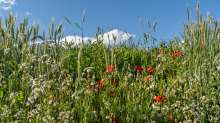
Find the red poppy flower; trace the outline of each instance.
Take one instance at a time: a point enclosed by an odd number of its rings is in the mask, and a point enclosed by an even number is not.
[[[146,76],[143,81],[147,81],[147,78]],[[152,76],[148,77],[148,78],[150,81],[152,77],[150,77]]]
[[[99,81],[96,83],[100,86],[104,86],[104,82],[101,81],[103,80]]]
[[[68,87],[66,86],[62,86],[66,89],[68,89]]]
[[[143,68],[138,66],[133,67],[135,68],[133,69],[138,70],[141,72],[143,71]]]
[[[155,68],[151,68],[146,71],[152,72],[154,69]]]
[[[141,67],[139,67],[139,71],[142,72],[143,70],[143,68]]]
[[[112,93],[110,94],[112,94],[117,91],[115,90],[114,90],[110,92]]]
[[[173,121],[173,119],[172,115],[168,115],[170,116],[167,118],[169,118],[168,122],[170,122],[172,119]]]
[[[132,92],[131,88],[130,90],[130,94]]]
[[[53,100],[53,97],[49,97],[49,100]]]
[[[109,65],[109,69],[112,69],[116,66],[111,65]],[[107,65],[106,68],[107,70]]]
[[[94,91],[97,93],[99,93],[100,87],[99,87]]]
[[[179,51],[173,51],[174,53],[174,55],[172,56],[177,57],[175,56],[180,55]]]
[[[201,47],[204,47],[204,45],[205,44],[201,43]]]
[[[112,114],[111,119],[112,122],[116,121],[116,117],[114,118]]]
[[[115,70],[112,69],[116,66],[110,65],[109,66],[109,70],[107,70],[104,72],[107,73]],[[107,69],[107,67],[105,68]]]
[[[164,101],[165,96],[163,95],[159,95],[161,96],[157,96],[155,100],[155,102],[160,102],[158,101],[162,100],[161,103],[165,102]]]
[[[55,96],[55,99],[59,99],[59,97],[57,96]]]
[[[89,90],[92,88],[89,84],[89,87],[86,88]]]
[[[160,54],[165,51],[162,50],[157,52]]]
[[[139,69],[139,66],[135,66],[134,69],[137,70]]]
[[[118,84],[115,82],[117,81],[112,80],[111,83],[115,85],[116,85],[117,88]]]

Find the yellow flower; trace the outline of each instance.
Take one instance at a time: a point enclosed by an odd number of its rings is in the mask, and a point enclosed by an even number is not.
[[[3,22],[0,23],[3,24]]]

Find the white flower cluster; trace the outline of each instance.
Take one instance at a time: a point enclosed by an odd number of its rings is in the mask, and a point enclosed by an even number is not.
[[[26,63],[23,63],[20,67],[21,70],[25,68],[25,69],[29,68],[27,67],[28,63],[24,62]]]
[[[4,76],[0,76],[0,87],[4,85],[2,84],[6,84],[6,82],[2,79],[6,78]]]
[[[68,122],[70,114],[72,114],[72,112],[70,111],[62,111],[59,113],[59,117],[57,119],[67,120]]]
[[[79,99],[79,97],[77,97],[77,93],[75,91],[74,94],[73,93],[72,98],[75,97],[75,99]]]
[[[9,54],[8,53],[10,50],[10,48],[8,48],[4,50],[5,54]]]
[[[11,109],[8,109],[10,108],[6,105],[3,105],[5,106],[1,108],[3,111],[2,115],[1,113],[0,116],[3,117],[10,117],[8,116],[12,113]]]
[[[85,68],[84,71],[85,73],[85,71],[89,72],[93,71],[91,70],[95,68],[93,67],[87,67],[89,68]]]
[[[155,109],[159,111],[160,110],[160,106],[156,106],[155,104],[152,104],[152,107]]]
[[[103,99],[103,103],[105,104],[106,108],[109,108],[111,105],[112,104],[108,103]]]
[[[125,76],[125,81],[133,76],[133,74],[131,73],[127,76]]]
[[[157,88],[157,85],[154,81],[152,84],[151,82],[150,89]]]
[[[163,61],[167,60],[165,59],[167,58],[163,57],[162,56],[162,54],[159,54],[156,59],[157,61],[160,56],[161,58],[162,57],[162,60]]]

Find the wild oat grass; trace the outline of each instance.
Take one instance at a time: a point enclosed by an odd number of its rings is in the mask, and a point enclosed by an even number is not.
[[[98,37],[100,31],[100,26],[96,35],[97,39],[97,43],[90,43],[86,44],[82,41],[80,48],[77,47],[71,48],[72,44],[65,43],[67,48],[57,47],[63,35],[64,30],[61,35],[62,22],[55,31],[54,42],[58,38],[58,42],[48,45],[47,43],[43,46],[42,53],[37,47],[31,51],[28,41],[34,42],[36,38],[41,38],[44,42],[45,38],[45,32],[42,37],[38,35],[38,27],[32,26],[30,32],[27,27],[27,19],[20,23],[20,31],[17,26],[16,36],[14,30],[16,16],[13,22],[12,14],[9,14],[9,19],[6,18],[5,23],[2,22],[0,26],[1,35],[0,50],[1,55],[0,60],[0,107],[0,122],[34,122],[38,123],[43,122],[79,122],[83,123],[102,122],[116,122],[120,123],[125,122],[139,122],[143,123],[150,122],[200,122],[204,123],[211,122],[219,122],[220,85],[219,80],[220,63],[219,56],[219,30],[218,23],[212,19],[208,13],[208,21],[204,21],[204,15],[199,15],[199,3],[197,9],[197,24],[191,22],[187,25],[183,24],[183,33],[184,43],[180,43],[179,37],[174,39],[167,47],[164,41],[157,47],[146,50],[146,43],[148,43],[149,33],[144,33],[145,47],[141,49],[133,44],[130,45],[132,41],[132,36],[130,39],[129,46],[124,43],[120,46],[114,46],[110,52],[110,46],[106,47]],[[53,20],[52,20],[49,38],[53,37]],[[187,7],[188,21],[189,19],[188,5]],[[85,11],[83,14],[83,23],[85,18]],[[155,31],[156,21],[152,29]],[[30,39],[31,32],[35,35]],[[151,39],[154,45],[155,38]],[[70,24],[72,23],[65,17]],[[142,28],[142,21],[140,19]]]

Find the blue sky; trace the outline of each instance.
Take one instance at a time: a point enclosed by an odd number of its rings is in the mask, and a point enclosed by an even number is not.
[[[183,30],[183,21],[186,25],[189,22],[187,18],[187,5],[192,14],[193,20],[195,22],[197,22],[197,16],[196,12],[197,2],[196,0],[144,0],[114,0],[108,1],[77,0],[16,0],[0,0],[1,21],[5,22],[5,16],[9,17],[9,13],[12,12],[14,18],[17,14],[16,24],[19,28],[19,21],[22,22],[25,16],[26,19],[28,13],[28,22],[29,32],[31,27],[34,21],[36,26],[39,21],[39,29],[38,34],[43,36],[43,27],[47,38],[49,37],[49,27],[51,30],[51,21],[54,16],[54,32],[61,22],[62,20],[62,32],[64,28],[64,36],[61,40],[65,41],[65,36],[68,41],[75,40],[74,33],[76,33],[77,45],[82,36],[82,31],[74,24],[77,23],[82,29],[82,22],[83,12],[85,9],[85,19],[83,25],[83,32],[84,42],[87,42],[88,39],[95,41],[95,34],[99,25],[104,31],[104,42],[107,46],[109,42],[107,37],[108,27],[109,23],[109,29],[112,29],[112,31],[108,33],[110,37],[110,45],[115,44],[111,34],[117,36],[116,45],[121,41],[126,40],[128,45],[128,40],[131,35],[136,46],[140,38],[140,43],[144,43],[144,38],[143,31],[146,33],[152,31],[149,36],[148,41],[151,41],[151,36],[158,40],[158,42],[155,41],[155,46],[161,43],[161,39],[164,41],[169,42],[169,40],[174,40],[174,36],[177,36],[182,41],[183,39],[180,34],[182,34]],[[220,11],[219,7],[220,3],[218,0],[213,1],[203,0],[199,0],[199,12],[205,14],[204,17],[207,21],[207,13],[208,11],[214,20],[218,19]],[[153,24],[157,21],[155,32],[153,32]],[[65,16],[72,24],[72,26],[67,22],[63,16]],[[147,23],[147,19],[151,25],[149,30]],[[142,20],[143,30],[141,26],[140,19]],[[37,39],[38,43],[42,39]],[[151,44],[147,44],[147,46],[151,46]],[[141,49],[143,45],[139,45]],[[126,31],[129,36],[124,32]],[[191,17],[189,14],[191,22]]]

